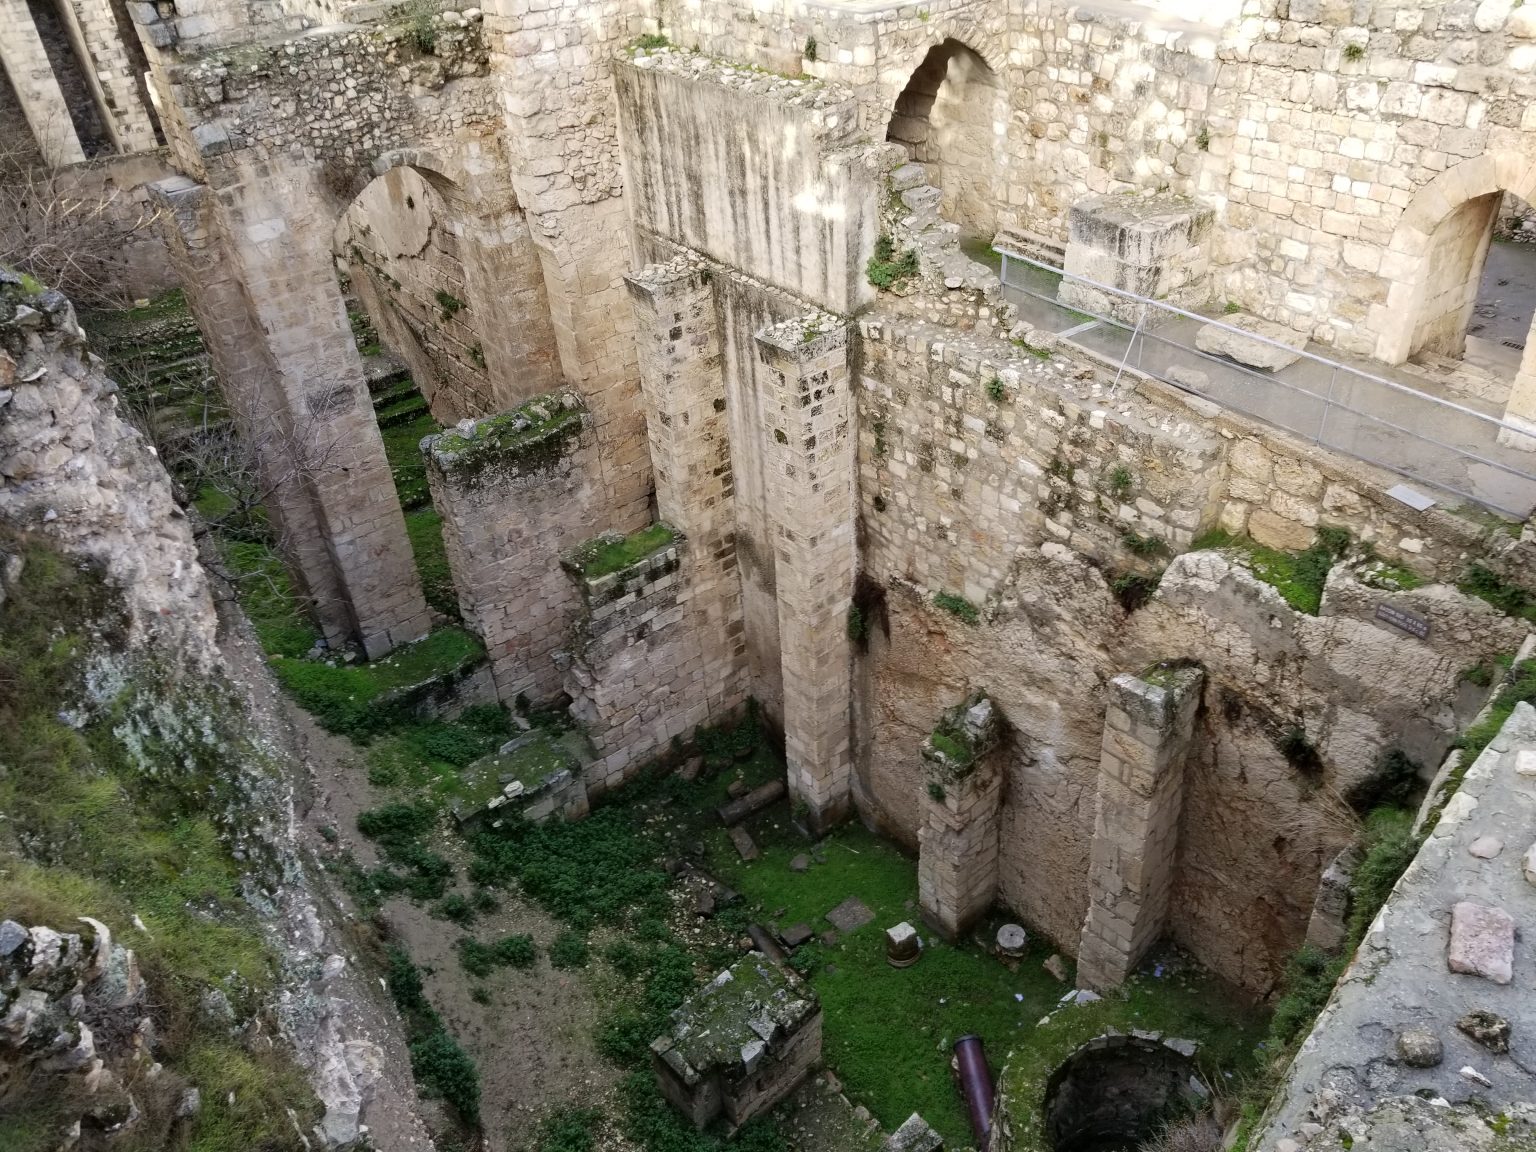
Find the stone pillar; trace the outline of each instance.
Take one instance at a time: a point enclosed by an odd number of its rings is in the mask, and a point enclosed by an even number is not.
[[[549,394],[510,412],[478,421],[469,432],[448,431],[423,441],[433,504],[442,517],[445,546],[464,621],[485,642],[499,699],[510,702],[522,693],[538,704],[551,701],[563,691],[564,673],[554,659],[580,606],[579,594],[560,566],[560,554],[586,538],[598,494],[596,448],[588,414],[573,394]]]
[[[0,63],[11,83],[44,161],[50,166],[59,167],[82,162],[85,156],[70,115],[69,108],[25,0],[0,0]]]
[[[1111,681],[1102,746],[1094,837],[1091,850],[1089,907],[1078,948],[1078,985],[1099,990],[1120,986],[1144,954],[1163,934],[1176,862],[1184,764],[1193,733],[1204,674],[1196,667],[1154,671],[1142,676],[1123,674]]]
[[[979,691],[946,713],[923,748],[924,774],[918,879],[923,920],[948,940],[957,939],[991,908],[997,893],[999,862],[999,816],[1003,777],[1002,768],[993,752],[998,740],[999,723],[991,700]]]
[[[770,520],[774,537],[788,780],[793,801],[805,809],[805,819],[816,836],[848,817],[851,798],[851,682],[847,618],[856,572],[854,469],[846,326],[833,316],[815,312],[764,329],[756,335],[757,352],[768,370],[762,374],[763,455]]]
[[[616,570],[587,573],[589,559],[623,537],[600,536],[561,558],[579,593],[581,608],[565,683],[572,700],[571,711],[595,746],[599,757],[584,771],[588,793],[594,797],[621,784],[642,765],[662,752],[673,737],[684,737],[710,716],[710,701],[721,689],[702,678],[701,636],[688,609],[688,587],[681,560],[688,544],[664,526],[651,526],[625,541],[631,554],[654,542],[651,550]]]
[[[328,641],[358,639],[370,659],[426,634],[430,619],[362,370],[325,243],[318,239],[316,211],[299,212],[290,204],[264,202],[258,178],[218,195],[182,176],[150,186],[153,199],[167,211],[167,244],[214,363],[222,394],[238,429],[257,455],[284,554],[310,599]],[[283,183],[268,172],[268,184]]]
[[[1065,277],[1058,290],[1058,298],[1064,303],[1131,324],[1141,321],[1142,305],[1074,280],[1074,276],[1142,297],[1156,298],[1187,309],[1207,302],[1213,294],[1207,240],[1214,221],[1214,210],[1188,198],[1171,195],[1145,196],[1126,192],[1088,197],[1073,204],[1069,211],[1069,239],[1065,256]],[[1148,310],[1145,323],[1154,324],[1163,314]]]
[[[635,319],[640,373],[648,412],[647,431],[660,520],[679,530],[689,541],[683,555],[687,599],[702,646],[703,685],[712,718],[740,705],[747,696],[747,660],[744,619],[735,543],[736,517],[720,336],[709,271],[703,264],[681,256],[668,264],[651,266],[627,279]]]

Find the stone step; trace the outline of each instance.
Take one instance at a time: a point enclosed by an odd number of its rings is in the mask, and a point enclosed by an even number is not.
[[[898,193],[927,184],[927,173],[923,166],[914,162],[909,162],[897,168],[891,173],[890,180],[892,190]]]
[[[927,211],[936,211],[942,200],[942,194],[941,190],[930,185],[917,186],[902,192],[900,198],[906,207],[916,213]]]

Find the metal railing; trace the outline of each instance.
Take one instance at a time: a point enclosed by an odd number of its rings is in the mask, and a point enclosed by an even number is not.
[[[1301,436],[1315,443],[1522,521],[1536,508],[1536,454],[1500,444],[1499,433],[1505,430],[1518,437],[1530,434],[1500,418],[1349,364],[1294,347],[1169,304],[1104,285],[1004,248],[993,248],[1002,257],[1001,280],[1008,298],[1019,306],[1021,319],[1108,363],[1118,362],[1114,390],[1128,368]],[[1195,347],[1195,333],[1204,325],[1216,325],[1244,341],[1282,349],[1296,361],[1276,370],[1257,369]],[[1068,278],[1113,301],[1120,318],[1057,298],[1057,287]]]

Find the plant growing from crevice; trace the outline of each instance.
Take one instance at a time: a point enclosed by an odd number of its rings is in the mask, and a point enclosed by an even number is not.
[[[1129,468],[1123,465],[1117,465],[1111,469],[1108,478],[1108,486],[1111,494],[1119,500],[1124,501],[1131,491],[1135,479]]]
[[[1369,773],[1350,787],[1343,798],[1356,812],[1364,815],[1379,807],[1406,808],[1415,803],[1423,789],[1420,765],[1400,749],[1389,749],[1381,753]]]
[[[978,608],[963,596],[945,591],[934,593],[933,602],[935,606],[971,625],[979,623],[980,616]]]
[[[1366,49],[1365,45],[1357,43],[1346,44],[1343,50],[1343,56],[1345,60],[1352,62],[1357,62],[1363,59],[1366,54]]]
[[[808,37],[804,44],[803,53],[804,59],[810,62],[815,62],[817,59],[818,45],[815,37]]]
[[[1121,543],[1133,554],[1144,559],[1168,555],[1169,550],[1167,544],[1158,537],[1143,535],[1133,530],[1129,530],[1122,534]]]
[[[1536,595],[1519,586],[1505,580],[1491,570],[1477,563],[1472,563],[1456,586],[1461,592],[1484,600],[1506,615],[1536,623]]]
[[[887,455],[888,447],[885,435],[887,426],[885,420],[874,420],[871,425],[874,439],[874,453],[877,458],[883,458]]]
[[[655,33],[642,34],[634,43],[637,48],[649,51],[671,46],[670,41],[664,33],[659,31]]]
[[[1033,344],[1021,337],[1010,341],[1014,346],[1030,355],[1042,360],[1050,359],[1054,353],[1051,349]]]
[[[906,249],[898,253],[894,241],[889,234],[881,233],[876,242],[874,252],[866,265],[866,274],[870,284],[880,289],[889,289],[916,275],[920,269],[919,257],[914,249]]]
[[[1202,125],[1195,139],[1197,148],[1203,152],[1209,152],[1211,141],[1211,135],[1208,125]]]
[[[439,288],[434,295],[441,312],[442,319],[447,320],[453,317],[466,306],[463,301],[445,290]]]
[[[1148,603],[1156,591],[1161,579],[1162,571],[1149,576],[1133,573],[1122,574],[1113,578],[1110,584],[1111,590],[1117,601],[1127,613],[1133,613]]]
[[[1279,733],[1275,740],[1276,748],[1293,768],[1306,779],[1315,782],[1322,777],[1324,766],[1321,756],[1304,729],[1300,724],[1291,724]]]
[[[986,392],[989,399],[998,404],[1006,403],[1008,399],[1007,390],[1000,376],[994,374],[985,384]]]

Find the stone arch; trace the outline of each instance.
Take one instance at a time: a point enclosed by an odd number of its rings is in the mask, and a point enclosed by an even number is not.
[[[990,238],[996,230],[1002,171],[1000,140],[1009,120],[1008,97],[1002,74],[1003,54],[995,49],[985,53],[952,33],[928,41],[926,49],[887,105],[891,110],[885,139],[903,145],[911,158],[927,168],[929,182],[943,192],[942,213],[968,233]]]
[[[555,342],[539,259],[509,180],[496,180],[496,166],[477,174],[453,156],[422,148],[399,148],[378,156],[371,166],[375,177],[342,209],[332,236],[337,258],[384,343],[405,361],[438,421],[449,423],[503,411],[558,384]]]
[[[1376,348],[1376,358],[1397,365],[1424,348],[1459,352],[1502,193],[1509,192],[1529,202],[1536,202],[1536,161],[1521,153],[1508,151],[1487,154],[1463,161],[1420,188],[1397,223],[1381,273],[1391,281]],[[1533,344],[1527,340],[1527,356]]]

